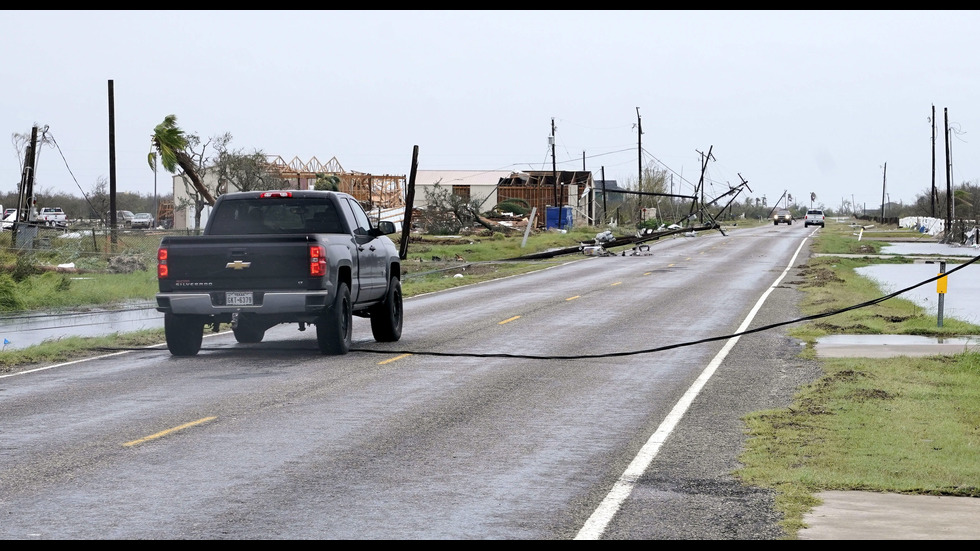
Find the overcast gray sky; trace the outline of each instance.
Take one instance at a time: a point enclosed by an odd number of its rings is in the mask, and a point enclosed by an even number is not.
[[[879,209],[884,191],[889,201],[909,203],[933,186],[932,107],[936,110],[935,185],[946,190],[945,109],[951,130],[953,184],[980,180],[980,11],[621,11],[5,11],[0,19],[1,132],[29,134],[33,125],[46,125],[61,149],[41,149],[35,190],[87,194],[100,178],[109,179],[108,81],[113,81],[117,190],[152,195],[155,178],[146,161],[152,129],[171,113],[184,131],[205,137],[231,133],[233,148],[307,161],[336,159],[349,171],[409,175],[414,145],[419,147],[419,170],[551,170],[552,160],[548,139],[554,119],[557,168],[590,171],[625,184],[636,181],[639,161],[674,173],[674,193],[692,193],[700,174],[702,153],[713,152],[706,173],[710,198],[747,179],[753,197],[765,197],[772,206],[786,191],[805,206],[814,192],[817,205],[838,209],[843,201]],[[0,191],[16,191],[22,162],[9,138],[0,159]],[[642,126],[642,156],[638,156],[637,115]],[[157,178],[160,191],[171,179],[162,169]]]

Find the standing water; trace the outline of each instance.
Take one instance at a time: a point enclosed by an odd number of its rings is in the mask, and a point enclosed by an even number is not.
[[[3,350],[20,349],[72,336],[93,337],[151,329],[163,328],[163,314],[155,310],[155,302],[141,300],[116,309],[90,309],[82,311],[31,312],[0,315],[0,340]]]

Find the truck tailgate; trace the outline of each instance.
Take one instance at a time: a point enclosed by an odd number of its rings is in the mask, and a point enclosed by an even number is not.
[[[161,249],[167,249],[168,277],[159,280],[160,292],[198,290],[202,291],[219,290],[243,290],[262,289],[266,290],[319,289],[324,287],[322,277],[309,277],[309,246],[316,243],[313,238],[305,235],[248,235],[244,236],[205,236],[165,237],[161,243]]]

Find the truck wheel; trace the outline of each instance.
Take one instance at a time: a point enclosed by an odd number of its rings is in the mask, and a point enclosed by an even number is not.
[[[260,325],[254,322],[243,321],[239,320],[238,324],[233,329],[234,335],[238,343],[258,343],[263,340],[266,329]]]
[[[389,284],[385,300],[370,309],[370,319],[373,336],[377,342],[394,342],[399,340],[401,335],[403,318],[402,295],[400,280],[396,277],[392,277]]]
[[[165,333],[168,348],[172,355],[179,356],[192,356],[198,353],[202,345],[204,321],[202,317],[191,315],[179,315],[166,313],[164,317]]]
[[[344,355],[349,351],[352,340],[352,316],[353,312],[350,291],[346,283],[339,283],[334,303],[316,321],[317,344],[322,354],[337,355]]]

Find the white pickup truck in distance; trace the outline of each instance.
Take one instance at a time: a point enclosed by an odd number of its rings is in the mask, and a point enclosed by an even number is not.
[[[67,226],[67,216],[61,207],[45,207],[40,209],[40,212],[38,216],[38,222],[44,225],[50,226],[65,227]]]
[[[809,209],[806,214],[804,218],[804,227],[808,227],[811,225],[818,225],[821,227],[825,227],[825,216],[823,211],[819,209]]]

